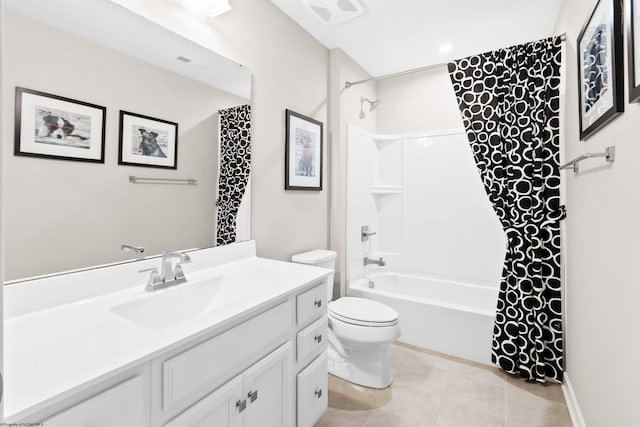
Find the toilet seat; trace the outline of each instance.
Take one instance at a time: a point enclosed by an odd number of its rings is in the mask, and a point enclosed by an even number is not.
[[[330,317],[336,320],[355,325],[371,327],[387,327],[396,325],[398,322],[398,313],[394,310],[386,305],[372,300],[360,298],[348,297],[344,297],[330,303],[328,307],[328,313]]]

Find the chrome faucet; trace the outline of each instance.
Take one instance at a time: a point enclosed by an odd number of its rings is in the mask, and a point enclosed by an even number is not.
[[[148,291],[153,291],[171,286],[177,285],[186,282],[186,278],[180,264],[191,262],[189,255],[185,253],[173,252],[164,252],[162,258],[161,272],[159,274],[157,268],[148,269],[143,271],[152,271],[145,288]],[[174,268],[173,260],[177,260]]]
[[[382,267],[383,266],[387,265],[385,261],[381,256],[378,260],[372,259],[368,257],[364,257],[363,262],[364,262],[364,266],[371,264],[374,264]]]
[[[136,246],[128,244],[121,244],[121,250],[126,251],[135,251],[136,253],[136,259],[140,261],[143,257],[144,249],[144,247],[140,246]]]

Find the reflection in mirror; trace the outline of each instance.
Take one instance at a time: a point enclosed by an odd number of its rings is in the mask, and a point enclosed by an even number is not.
[[[251,79],[249,70],[183,38],[107,0],[5,0],[4,23],[3,121],[3,138],[5,279],[10,280],[109,263],[136,259],[138,251],[121,251],[121,244],[144,248],[144,256],[151,256],[165,251],[213,246],[216,241],[216,196],[219,164],[220,110],[229,111],[250,103]],[[20,87],[106,107],[104,164],[14,155],[15,87]],[[118,165],[120,139],[119,110],[177,124],[177,169]],[[241,240],[249,238],[247,205],[249,196],[248,190],[243,195],[235,238]],[[129,176],[174,179],[196,179],[196,185],[150,183],[138,184],[129,182]],[[139,149],[140,140],[124,141],[130,150]],[[39,120],[37,114],[20,120]],[[142,132],[129,131],[138,138]]]

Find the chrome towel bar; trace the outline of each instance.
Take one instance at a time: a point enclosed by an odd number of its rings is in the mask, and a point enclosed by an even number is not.
[[[132,176],[129,176],[129,182],[134,183],[145,183],[168,184],[182,184],[193,185],[197,184],[197,180],[192,178],[182,179],[160,178],[148,178]]]
[[[608,146],[603,153],[586,153],[560,166],[560,170],[565,169],[572,168],[574,173],[579,173],[579,162],[586,159],[590,158],[601,157],[605,157],[606,161],[610,163],[615,161],[615,146]]]

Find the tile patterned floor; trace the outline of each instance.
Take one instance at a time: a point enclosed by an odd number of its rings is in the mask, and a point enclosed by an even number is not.
[[[556,384],[536,384],[512,377],[495,368],[401,344],[391,345],[391,359],[394,375],[394,384],[385,390],[376,390],[354,385],[332,376],[329,381],[329,408],[315,427],[492,427],[568,427],[572,425],[560,386]]]

